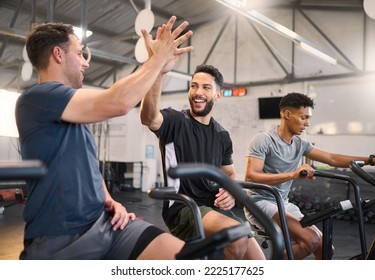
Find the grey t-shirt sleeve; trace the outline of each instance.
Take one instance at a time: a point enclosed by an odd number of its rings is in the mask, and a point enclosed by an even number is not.
[[[260,159],[265,160],[266,157],[269,151],[269,141],[271,141],[270,136],[263,132],[260,132],[253,136],[253,137],[250,142],[247,153],[247,157],[251,156]]]
[[[301,138],[301,145],[304,152],[303,153],[304,157],[305,156],[312,151],[314,147],[312,143],[303,138]]]

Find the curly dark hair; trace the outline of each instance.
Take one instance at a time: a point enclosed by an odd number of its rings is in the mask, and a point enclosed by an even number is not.
[[[48,68],[49,58],[54,47],[58,46],[64,50],[64,51],[68,51],[69,41],[69,36],[74,35],[74,31],[72,25],[68,24],[60,23],[44,23],[33,25],[31,30],[27,37],[26,46],[27,53],[31,63],[38,70],[42,70]]]
[[[193,75],[193,76],[197,73],[202,72],[207,73],[214,77],[215,79],[215,81],[221,91],[222,87],[223,89],[224,80],[222,75],[218,69],[211,65],[202,64],[197,66]]]
[[[286,108],[291,108],[298,109],[301,107],[310,107],[314,110],[314,104],[313,100],[306,95],[300,93],[292,92],[293,93],[289,93],[282,98],[279,104],[280,111]]]

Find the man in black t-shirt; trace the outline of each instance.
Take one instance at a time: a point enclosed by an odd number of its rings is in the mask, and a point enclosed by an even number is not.
[[[189,92],[190,109],[179,111],[168,109],[160,110],[160,102],[161,90],[164,76],[162,71],[157,81],[142,101],[141,108],[141,121],[159,138],[163,165],[164,177],[168,186],[174,186],[178,193],[187,195],[196,201],[201,210],[203,227],[206,235],[209,236],[226,228],[237,225],[243,221],[230,210],[235,206],[235,201],[232,195],[222,188],[217,191],[210,185],[210,181],[204,178],[172,180],[166,176],[166,172],[170,166],[174,166],[180,163],[202,163],[214,165],[219,168],[233,179],[237,179],[232,159],[232,142],[228,132],[217,122],[212,117],[214,103],[222,97],[223,76],[215,67],[208,65],[199,65],[196,69],[191,82]],[[193,237],[194,229],[192,222],[192,214],[186,206],[173,201],[165,201],[163,209],[163,217],[172,234],[184,240]],[[265,259],[264,255],[258,244],[254,238],[243,237],[224,249],[224,259]],[[172,67],[172,63],[168,66]]]

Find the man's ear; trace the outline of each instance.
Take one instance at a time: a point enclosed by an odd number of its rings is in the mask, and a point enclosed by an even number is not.
[[[221,99],[223,95],[223,91],[222,90],[218,90],[216,93],[216,100],[217,100]]]
[[[284,118],[286,119],[290,119],[291,115],[292,112],[290,110],[286,109],[283,111]]]
[[[62,54],[61,56],[62,49],[60,47],[56,46],[53,48],[52,55],[55,61],[59,64],[63,63],[62,62]]]

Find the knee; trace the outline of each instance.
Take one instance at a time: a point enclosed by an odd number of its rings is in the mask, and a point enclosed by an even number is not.
[[[248,238],[246,237],[244,237],[232,243],[224,249],[224,258],[227,259],[231,259],[236,260],[243,259],[244,255],[245,256],[247,248],[248,248]]]
[[[304,240],[300,243],[300,247],[308,254],[313,253],[322,243],[321,236],[319,235],[314,231],[310,231],[308,235],[306,235]]]

